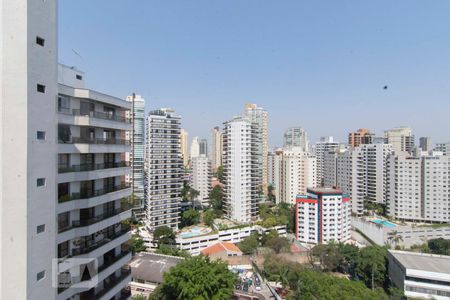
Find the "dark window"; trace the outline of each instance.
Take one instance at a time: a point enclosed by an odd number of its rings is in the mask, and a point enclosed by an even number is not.
[[[45,42],[45,39],[41,37],[37,36],[36,37],[36,43],[39,45],[44,46]]]
[[[58,257],[61,258],[67,256],[68,256],[69,252],[69,240],[58,245]]]
[[[78,80],[82,80],[82,76],[78,74],[76,76],[77,81]]]
[[[39,84],[37,84],[37,91],[41,93],[45,93],[45,89],[46,89],[45,85]]]
[[[58,111],[66,113],[69,113],[70,111],[70,99],[68,96],[64,95],[58,95]]]
[[[45,276],[45,270],[42,271],[38,273],[37,274],[36,279],[37,277],[37,281],[38,281],[42,280]]]
[[[37,180],[37,184],[38,188],[40,186],[44,186],[45,184],[45,178],[38,178]]]
[[[37,139],[40,140],[45,140],[46,136],[46,132],[44,131],[37,131]]]
[[[38,234],[44,232],[45,230],[45,224],[41,224],[43,225],[38,225],[37,228],[37,232]]]
[[[65,124],[58,124],[58,139],[59,143],[66,143],[70,141],[71,139],[71,133],[70,126]]]

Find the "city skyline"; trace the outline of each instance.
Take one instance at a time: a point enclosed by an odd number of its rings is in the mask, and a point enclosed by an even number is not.
[[[147,111],[164,107],[173,107],[184,119],[184,128],[194,136],[209,137],[209,130],[239,113],[244,103],[256,103],[269,112],[269,148],[281,146],[284,129],[293,126],[301,126],[308,132],[312,143],[322,136],[334,136],[337,141],[346,142],[348,132],[361,127],[369,128],[379,137],[384,130],[399,126],[410,126],[417,136],[431,136],[434,142],[446,142],[449,138],[445,130],[450,124],[446,114],[449,103],[446,97],[450,91],[448,83],[450,60],[447,55],[450,43],[445,37],[450,33],[450,24],[445,12],[450,3],[441,1],[433,6],[419,1],[367,4],[351,1],[343,4],[286,2],[283,6],[271,1],[257,6],[255,1],[238,2],[232,6],[222,1],[211,3],[199,1],[194,3],[134,2],[134,6],[123,6],[118,2],[112,3],[80,1],[74,2],[60,2],[60,62],[86,70],[88,86],[116,95],[127,95],[134,91],[148,99]],[[314,112],[320,109],[324,121],[316,122]],[[337,123],[332,119],[335,114],[348,115]],[[111,70],[112,77],[102,71],[107,67]],[[102,23],[97,22],[100,9],[102,10]],[[110,45],[108,53],[97,50]],[[423,112],[434,118],[421,118]],[[424,106],[431,100],[434,106]]]

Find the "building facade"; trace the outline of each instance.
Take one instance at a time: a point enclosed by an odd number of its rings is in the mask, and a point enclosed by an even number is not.
[[[208,156],[208,143],[206,139],[201,139],[199,142],[199,155],[203,155]]]
[[[340,146],[339,142],[335,142],[331,136],[327,137],[321,137],[319,142],[316,143],[314,149],[314,154],[316,158],[316,168],[317,186],[324,186],[324,174],[326,170],[325,165],[325,153],[332,151],[337,151]]]
[[[423,152],[424,151],[429,152],[433,150],[433,147],[431,137],[420,137],[419,142],[419,146]]]
[[[223,160],[225,183],[224,194],[225,192],[225,211],[228,217],[235,221],[243,223],[249,223],[253,219],[257,217],[258,205],[261,199],[262,173],[262,168],[260,154],[260,131],[258,125],[253,122],[247,117],[238,116],[229,121],[224,123],[223,137],[224,143],[224,153]]]
[[[200,141],[198,136],[194,137],[193,137],[190,148],[190,158],[192,159],[199,156],[200,154]]]
[[[189,157],[190,159],[189,152],[189,136],[187,131],[183,129],[181,129],[180,134],[181,147],[181,151],[183,162],[184,167],[187,167],[189,163]]]
[[[410,153],[414,150],[415,144],[415,138],[410,127],[398,127],[384,132],[384,143],[392,145],[392,150],[397,153],[406,152]]]
[[[222,134],[219,127],[214,127],[211,131],[212,136],[211,151],[210,155],[211,159],[212,172],[216,172],[218,168],[218,167],[222,165],[223,140],[222,135]]]
[[[369,129],[365,128],[361,128],[354,132],[349,133],[348,138],[348,146],[352,148],[357,147],[362,144],[372,144],[375,136],[373,133],[370,133]]]
[[[268,183],[272,188],[272,193],[275,198],[275,201],[277,204],[281,202],[282,175],[282,173],[283,150],[280,148],[268,154]]]
[[[307,134],[305,130],[301,127],[290,127],[285,131],[284,136],[284,140],[283,147],[285,148],[296,147],[300,147],[304,152],[308,152],[309,150],[309,143]]]
[[[298,196],[295,203],[296,233],[296,239],[301,242],[312,244],[326,244],[332,241],[339,242],[344,242],[350,239],[351,219],[351,205],[349,195],[343,194],[340,190],[332,188],[316,188],[312,189],[308,189],[307,194]]]
[[[199,194],[194,201],[196,202],[195,205],[206,207],[208,207],[209,203],[209,193],[211,189],[211,165],[209,160],[206,155],[200,155],[192,159],[192,188],[199,192]]]
[[[147,208],[147,226],[152,230],[158,227],[167,226],[177,230],[180,218],[179,210],[181,199],[182,177],[184,173],[181,152],[180,133],[181,117],[175,113],[172,109],[165,108],[149,112],[147,125],[148,127],[148,150],[147,154],[149,163],[148,176],[148,188],[147,195],[148,199]]]

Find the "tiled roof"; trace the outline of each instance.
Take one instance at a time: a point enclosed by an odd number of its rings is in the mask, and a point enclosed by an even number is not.
[[[208,255],[215,254],[223,251],[227,251],[241,253],[241,251],[235,244],[226,242],[219,242],[206,248],[201,251],[203,253],[201,254]]]

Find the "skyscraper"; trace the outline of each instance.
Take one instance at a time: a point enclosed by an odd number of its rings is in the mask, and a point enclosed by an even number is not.
[[[223,160],[225,183],[224,194],[225,192],[225,211],[228,217],[233,220],[239,222],[248,223],[257,216],[258,208],[258,204],[261,199],[260,193],[262,170],[259,146],[260,130],[257,124],[253,122],[247,117],[239,116],[229,121],[224,123],[223,138],[224,155]]]
[[[199,138],[200,137],[196,136],[194,138],[193,136],[192,142],[190,148],[190,158],[192,159],[199,156],[200,154],[200,143]]]
[[[148,150],[147,154],[149,162],[148,179],[147,225],[152,229],[163,226],[167,226],[173,228],[178,228],[179,220],[179,208],[181,200],[182,175],[183,167],[181,154],[180,133],[181,117],[175,113],[172,109],[166,108],[162,108],[158,110],[151,111],[148,116]]]
[[[185,167],[188,166],[189,160],[189,136],[187,131],[183,129],[182,128],[180,132],[181,148],[181,152],[183,160],[183,164]]]
[[[295,147],[300,147],[304,152],[308,152],[309,150],[309,144],[307,134],[302,127],[290,127],[285,131],[284,136],[284,148]]]
[[[144,211],[145,196],[144,183],[144,162],[145,156],[144,152],[145,146],[145,100],[139,95],[127,96],[127,101],[132,103],[132,109],[127,115],[133,126],[132,130],[127,133],[127,138],[131,143],[131,152],[127,153],[127,161],[130,161],[132,170],[131,174],[127,178],[127,182],[131,183],[134,203],[133,212],[139,217],[143,217]]]
[[[257,133],[256,131],[258,142],[257,140],[258,146],[257,150],[258,152],[258,158],[262,168],[262,190],[265,195],[267,194],[267,184],[268,164],[267,160],[268,148],[268,113],[263,108],[259,107],[255,104],[251,104],[247,103],[244,110],[244,116],[248,117],[251,122],[257,124]]]
[[[316,158],[317,162],[316,164],[317,174],[317,185],[320,186],[324,186],[324,182],[325,164],[324,162],[326,153],[332,151],[336,151],[338,150],[340,146],[339,142],[335,142],[331,136],[329,137],[321,137],[319,142],[316,143],[314,149],[314,154]]]
[[[202,154],[192,159],[192,188],[199,192],[199,194],[195,200],[195,206],[200,206],[207,207],[209,204],[209,194],[211,187],[211,173],[210,162],[207,156]]]
[[[199,155],[203,155],[208,156],[208,144],[206,139],[201,139],[199,142]]]
[[[214,127],[211,131],[212,135],[211,152],[210,157],[211,155],[211,165],[213,172],[216,172],[218,167],[222,165],[222,161],[223,141],[222,134],[219,127]]]
[[[426,151],[429,152],[433,150],[432,141],[430,137],[420,137],[419,142],[420,147],[422,151]]]
[[[390,130],[386,130],[384,133],[384,142],[387,144],[391,144],[394,152],[398,153],[402,152],[406,152],[410,153],[414,150],[415,144],[415,138],[410,127],[398,127]]]
[[[282,174],[283,149],[282,148],[274,150],[274,152],[269,152],[268,157],[268,183],[272,188],[272,193],[275,197],[276,204],[281,202]]]
[[[131,108],[130,103],[118,98],[84,88],[84,73],[73,68],[57,65],[57,0],[37,1],[15,0],[2,2],[1,10],[3,46],[0,50],[2,81],[1,105],[3,110],[0,119],[2,131],[0,138],[1,178],[0,200],[2,215],[0,219],[1,252],[0,299],[99,299],[103,296],[119,298],[131,278],[129,271],[122,268],[131,258],[131,253],[125,248],[130,236],[129,227],[123,222],[131,217],[130,207],[121,201],[131,196],[131,188],[125,184],[125,176],[131,171],[123,159],[131,147],[125,139],[126,131],[132,130],[125,113]],[[87,266],[96,269],[98,276],[93,277],[83,272]]]
[[[370,133],[369,129],[365,128],[361,128],[354,132],[349,133],[348,138],[348,145],[353,148],[358,146],[362,144],[369,144],[373,143],[373,140],[375,136],[373,133]]]

